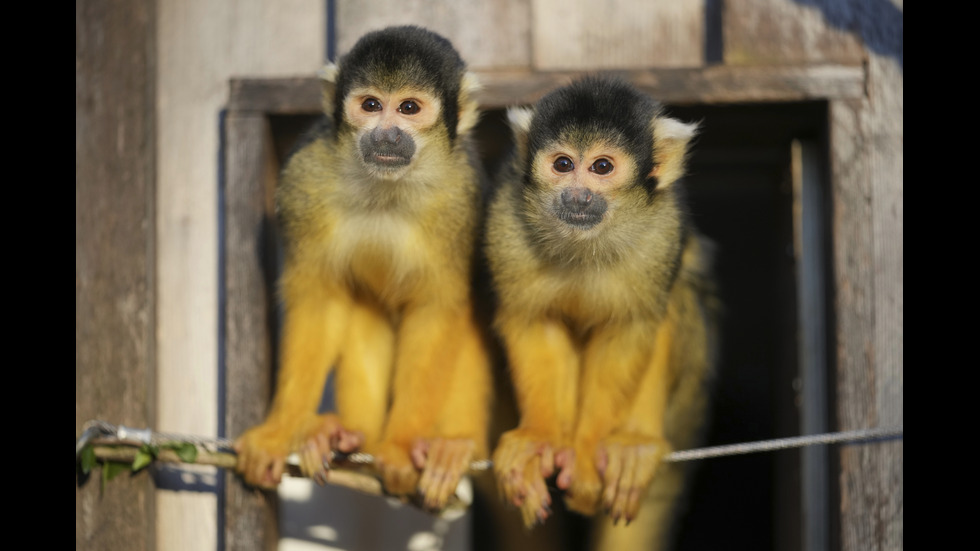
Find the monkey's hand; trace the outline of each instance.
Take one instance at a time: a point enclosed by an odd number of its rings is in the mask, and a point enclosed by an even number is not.
[[[506,500],[520,508],[525,526],[530,528],[539,523],[543,523],[551,514],[551,499],[545,480],[553,474],[555,466],[555,447],[546,437],[524,429],[514,429],[503,434],[493,456],[493,464],[499,490]]]
[[[566,491],[564,498],[566,505],[569,509],[585,515],[592,515],[596,513],[602,488],[602,483],[595,459],[597,455],[596,446],[580,443],[573,448],[566,448],[559,451],[556,455],[556,464],[560,469],[556,482],[558,487]]]
[[[413,463],[422,473],[418,486],[418,491],[422,495],[424,508],[433,511],[441,511],[447,504],[449,499],[454,493],[461,479],[467,472],[477,444],[471,439],[455,439],[433,438],[431,439],[418,439],[414,442],[411,453]]]
[[[376,450],[372,452],[375,460],[375,466],[379,473],[386,492],[393,495],[409,495],[414,493],[418,485],[420,470],[416,468],[410,455],[410,445],[405,445],[391,441],[387,441],[379,444]]]
[[[339,416],[333,413],[328,413],[318,416],[319,422],[312,430],[304,442],[300,444],[297,450],[300,468],[303,475],[311,478],[322,486],[326,481],[326,472],[334,451],[345,453],[355,452],[363,444],[364,438],[361,432],[347,430],[342,424]]]
[[[605,439],[600,446],[598,455],[597,466],[603,481],[602,507],[616,524],[622,518],[628,523],[635,519],[648,487],[663,457],[671,451],[669,443],[665,439],[631,434],[618,434]]]
[[[268,489],[274,488],[280,483],[289,449],[292,432],[276,422],[267,422],[249,429],[233,443],[238,456],[236,470],[248,484]]]

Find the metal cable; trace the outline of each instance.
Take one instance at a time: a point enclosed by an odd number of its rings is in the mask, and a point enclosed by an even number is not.
[[[673,452],[664,457],[663,461],[674,462],[703,459],[713,457],[736,455],[832,443],[876,441],[903,437],[903,425],[892,427],[855,430],[727,445],[709,447]],[[225,438],[208,438],[167,433],[159,433],[146,429],[134,429],[123,426],[117,426],[101,421],[89,421],[85,426],[83,434],[76,442],[76,457],[88,442],[97,437],[114,437],[120,440],[138,441],[153,444],[177,443],[188,442],[213,450],[221,449],[232,450],[233,440]],[[372,464],[375,460],[370,454],[359,452],[335,455],[334,460],[363,465]],[[479,460],[471,463],[470,471],[483,471],[492,468],[492,460]]]

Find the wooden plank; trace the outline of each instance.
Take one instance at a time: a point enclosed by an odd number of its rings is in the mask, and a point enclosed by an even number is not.
[[[672,0],[649,0],[638,2],[631,0],[611,0],[599,3],[589,0],[532,0],[532,68],[539,70],[582,70],[696,67],[704,65],[705,23],[704,0],[691,0],[683,2]]]
[[[680,104],[707,103],[723,103],[857,98],[864,94],[864,69],[859,66],[822,65],[805,67],[749,67],[733,68],[718,66],[695,69],[674,69],[590,72],[589,74],[610,74],[623,77],[664,102]],[[311,114],[321,111],[320,86],[315,77],[302,78],[232,79],[229,109],[265,112],[269,114]],[[531,104],[552,89],[586,73],[581,72],[477,71],[477,75],[484,86],[478,97],[482,107],[488,109]]]
[[[452,2],[429,2],[425,0],[373,0],[369,3],[353,0],[336,0],[336,16],[337,52],[342,55],[347,52],[363,34],[392,25],[414,24],[428,28],[448,38],[471,69],[518,68],[530,67],[530,38],[531,0],[497,0],[490,2],[479,0],[460,0]]]
[[[837,0],[813,0],[805,2],[791,2],[784,0],[727,0],[723,5],[722,25],[723,55],[725,65],[769,65],[829,63],[846,64],[861,63],[865,56],[861,38],[853,32],[853,21],[860,16],[859,3]],[[879,2],[877,9],[863,8],[871,17],[880,17],[892,6],[887,2]]]
[[[902,271],[883,275],[879,266],[881,252],[876,242],[895,238],[884,235],[885,226],[901,235],[901,228],[880,219],[875,171],[882,160],[869,120],[867,102],[857,100],[832,103],[831,116],[832,151],[831,168],[833,172],[837,331],[837,412],[841,430],[901,424],[902,395],[901,329],[890,331],[880,326],[895,323],[881,319],[879,292],[891,295],[887,288],[901,290]],[[879,550],[902,548],[903,537],[903,443],[899,441],[860,446],[841,448],[840,523],[842,550]],[[878,284],[880,279],[884,288],[879,291]],[[883,339],[882,332],[892,333]]]
[[[155,43],[153,38],[155,1],[95,0],[76,4],[76,436],[81,435],[85,421],[99,419],[135,427],[152,426],[154,418],[155,321],[154,234],[155,187],[154,166],[155,151],[154,92]],[[101,489],[98,470],[90,478],[77,477],[76,494],[76,549],[135,550],[155,549],[154,483],[148,473],[117,477]]]
[[[286,115],[293,114],[306,114],[318,112],[322,109],[322,88],[320,80],[315,77],[303,77],[301,78],[235,78],[231,80],[228,107],[232,111],[243,112],[247,111]]]
[[[273,319],[276,311],[269,260],[276,257],[268,245],[274,233],[272,192],[276,169],[268,120],[262,113],[229,112],[226,122],[227,151],[223,209],[225,214],[223,279],[225,285],[224,310],[226,407],[225,433],[234,437],[263,420],[271,396],[273,369]],[[278,544],[278,515],[275,494],[250,489],[229,472],[226,476],[225,517],[225,548],[239,550],[273,550]]]

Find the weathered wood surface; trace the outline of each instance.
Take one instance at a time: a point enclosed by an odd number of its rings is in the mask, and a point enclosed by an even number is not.
[[[76,4],[76,436],[89,419],[106,418],[133,426],[151,426],[154,419],[155,314],[154,309],[154,196],[154,44],[153,37],[155,6],[154,1],[92,0]],[[120,477],[102,490],[97,476],[76,487],[76,549],[137,550],[154,549],[154,492],[151,477],[145,474]]]
[[[872,0],[865,2],[855,2],[848,0],[811,0],[804,2],[794,2],[783,0],[729,0],[723,3],[723,24],[722,35],[725,65],[774,65],[827,63],[848,64],[860,63],[866,57],[861,38],[852,32],[854,19],[864,12],[886,20],[896,11],[888,0]]]
[[[224,268],[225,300],[224,323],[225,327],[226,403],[225,429],[227,434],[237,436],[264,419],[272,388],[274,295],[271,290],[274,276],[269,265],[275,256],[271,243],[274,229],[272,197],[276,168],[268,119],[262,113],[232,112],[226,120],[227,152],[226,160],[228,169],[224,192],[225,234],[225,262]],[[229,472],[226,476],[225,539],[228,550],[271,550],[276,548],[278,540],[278,516],[273,493],[266,493],[247,488]]]
[[[641,2],[629,0],[615,0],[597,3],[592,0],[532,0],[532,16],[531,43],[532,59],[531,68],[537,70],[619,69],[697,67],[704,65],[705,25],[704,0],[688,0],[681,2],[670,0],[648,0]]]
[[[619,71],[603,71],[625,78],[662,101],[669,103],[722,103],[857,98],[864,94],[864,72],[861,66],[824,65],[805,67],[753,67],[733,68],[718,66],[704,68]],[[245,78],[232,80],[229,102],[229,110],[264,112],[270,114],[306,114],[319,112],[321,108],[321,88],[317,77],[298,78]],[[483,108],[491,109],[532,103],[551,90],[577,77],[598,72],[582,72],[476,71],[483,88],[477,96]]]
[[[364,33],[391,25],[413,24],[423,26],[444,36],[452,42],[470,68],[475,69],[510,67],[526,68],[530,66],[532,6],[532,0],[512,0],[433,2],[425,0],[374,0],[367,2],[356,0],[336,0],[334,29],[336,33],[336,53],[343,56]]]
[[[902,96],[900,88],[868,99],[833,103],[831,123],[834,182],[834,223],[837,332],[837,412],[841,429],[903,424],[903,215]],[[841,538],[843,550],[887,550],[903,548],[904,488],[903,442],[899,441],[869,446],[844,447],[841,451],[840,510]]]

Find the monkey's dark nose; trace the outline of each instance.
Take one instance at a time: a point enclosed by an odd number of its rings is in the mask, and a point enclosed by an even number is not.
[[[372,132],[372,140],[376,145],[387,144],[395,145],[401,141],[403,132],[396,126],[390,126],[392,127],[385,128],[377,127]]]
[[[580,210],[589,206],[593,199],[593,193],[587,188],[567,188],[562,190],[561,197],[562,203],[568,208],[574,210]]]

